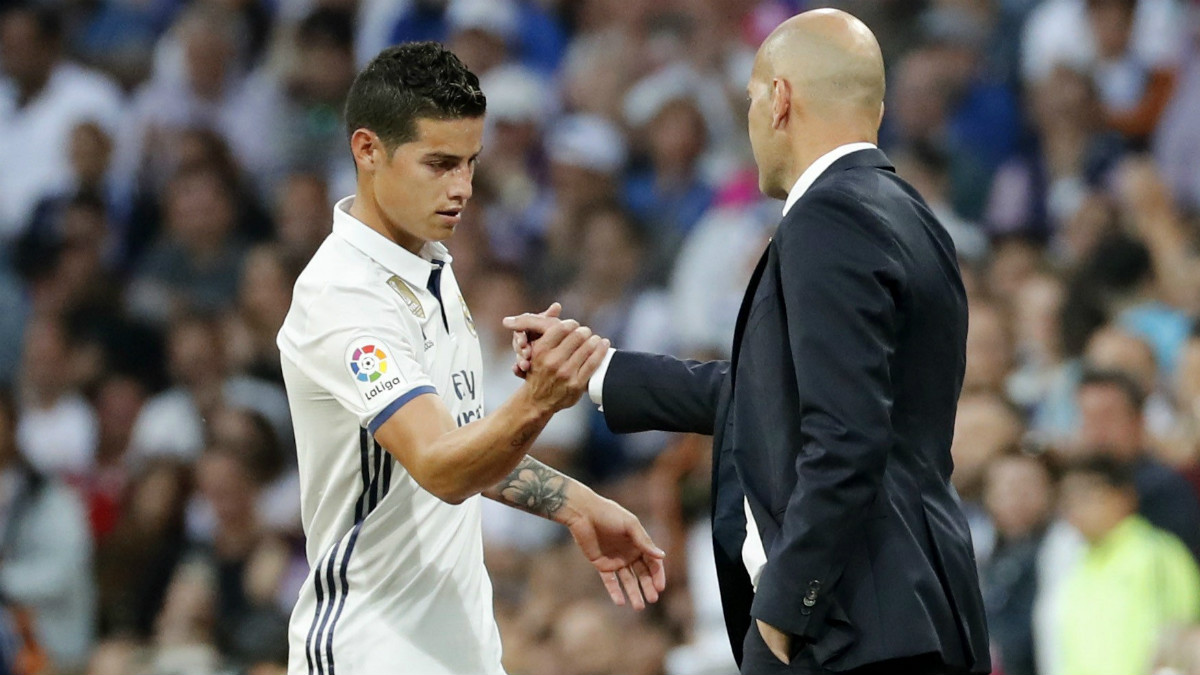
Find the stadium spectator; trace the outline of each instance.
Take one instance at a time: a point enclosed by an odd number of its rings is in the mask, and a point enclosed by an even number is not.
[[[95,412],[80,390],[80,374],[85,354],[81,351],[62,318],[54,315],[42,315],[29,321],[22,362],[16,430],[19,447],[26,460],[39,472],[71,481],[80,481],[94,466],[98,430]]]
[[[59,481],[39,473],[18,451],[18,411],[10,394],[0,391],[0,603],[24,608],[31,614],[36,641],[47,651],[53,670],[67,672],[83,667],[89,657],[94,633],[95,596],[89,571],[92,560],[92,541],[84,507],[74,492]]]
[[[984,482],[990,464],[1002,456],[1015,452],[1020,446],[1024,429],[1021,418],[1008,402],[994,393],[965,394],[959,401],[951,453],[955,466],[951,479],[953,484],[963,501],[963,509],[972,532],[972,540],[978,561],[986,561],[996,538],[993,521],[986,514],[984,498]]]
[[[290,420],[285,395],[279,386],[239,373],[229,373],[220,323],[214,318],[202,315],[180,317],[172,326],[169,338],[169,364],[174,386],[148,400],[139,414],[132,433],[130,459],[134,461],[157,455],[175,456],[189,462],[195,460],[203,449],[206,437],[204,420],[212,417],[222,406],[243,407],[261,412],[272,424],[281,438],[290,438]]]
[[[1087,198],[1107,176],[1124,149],[1124,142],[1115,134],[1104,130],[1094,86],[1086,74],[1061,65],[1029,88],[1031,119],[1037,130],[1034,145],[1002,165],[993,180],[983,219],[994,233],[1020,234],[1052,242],[1056,251],[1065,255],[1069,249],[1067,242],[1061,240],[1067,225],[1085,205]]]
[[[169,458],[149,460],[124,487],[118,519],[111,532],[98,543],[96,554],[96,579],[98,594],[98,616],[100,636],[106,641],[128,639],[147,640],[153,635],[155,621],[165,600],[169,583],[186,550],[185,509],[192,485],[192,472],[187,465]]]
[[[1200,559],[1200,501],[1185,479],[1175,470],[1165,465],[1149,453],[1145,430],[1143,410],[1145,395],[1133,378],[1121,372],[1092,370],[1084,373],[1079,387],[1078,398],[1081,420],[1078,442],[1082,456],[1102,455],[1130,465],[1136,490],[1138,511],[1152,524],[1173,534]]]
[[[1025,27],[1023,50],[1023,71],[1027,82],[1038,82],[1060,64],[1091,72],[1104,107],[1104,118],[1107,125],[1134,140],[1143,141],[1154,128],[1171,95],[1176,78],[1175,70],[1182,53],[1187,26],[1180,5],[1172,0],[1047,0],[1032,13]]]
[[[995,528],[995,541],[989,557],[980,564],[980,575],[990,634],[1000,666],[1007,675],[1033,675],[1037,674],[1033,627],[1033,609],[1038,588],[1038,564],[1041,545],[1053,513],[1055,496],[1055,484],[1045,457],[1026,454],[1010,454],[994,458],[985,470],[983,494],[986,510]]]
[[[101,73],[84,68],[67,58],[62,16],[54,8],[29,6],[9,9],[0,14],[0,62],[4,79],[0,91],[0,156],[5,157],[0,169],[0,240],[8,242],[25,230],[38,202],[44,197],[68,188],[70,177],[70,149],[72,132],[80,123],[95,122],[111,132],[119,122],[124,106],[120,92],[112,81]]]
[[[236,296],[245,250],[244,244],[235,233],[236,205],[232,187],[214,166],[197,166],[180,170],[167,188],[165,230],[159,240],[148,252],[138,267],[129,291],[130,310],[137,316],[160,323],[183,311],[219,311],[231,307]]]
[[[1060,621],[1062,639],[1061,668],[1064,673],[1106,672],[1116,675],[1147,673],[1162,628],[1172,623],[1200,620],[1200,572],[1186,547],[1172,535],[1155,527],[1138,515],[1138,500],[1132,468],[1115,458],[1098,456],[1069,467],[1063,479],[1062,498],[1065,516],[1083,535],[1088,544],[1082,560],[1066,580]]]

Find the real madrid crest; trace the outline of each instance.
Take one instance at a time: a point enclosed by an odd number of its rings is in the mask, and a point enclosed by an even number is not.
[[[423,307],[413,290],[401,279],[397,276],[393,276],[388,279],[387,283],[402,299],[414,315],[420,319],[425,319],[426,317]]]
[[[472,336],[478,337],[474,321],[465,301],[461,295],[459,295],[460,305],[462,308],[466,325]]]

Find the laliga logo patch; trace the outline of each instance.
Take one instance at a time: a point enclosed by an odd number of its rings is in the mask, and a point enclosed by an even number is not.
[[[387,283],[402,299],[412,313],[420,319],[425,319],[426,317],[423,307],[413,290],[401,279],[397,276],[393,276],[388,279]]]
[[[348,369],[363,400],[369,406],[379,397],[403,385],[402,369],[395,364],[389,362],[392,351],[383,341],[372,337],[361,337],[348,347],[346,353]]]
[[[474,320],[461,294],[459,295],[460,305],[463,310],[464,318],[468,329],[472,336],[477,337],[477,334]]]
[[[350,360],[350,368],[352,373],[359,382],[368,383],[377,381],[386,373],[388,368],[387,357],[384,351],[374,345],[365,345],[354,350]]]

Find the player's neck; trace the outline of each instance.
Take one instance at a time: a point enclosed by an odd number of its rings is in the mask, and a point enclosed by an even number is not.
[[[350,208],[349,214],[397,245],[418,256],[426,242],[407,233],[401,228],[390,222],[379,208],[372,192],[360,184]]]

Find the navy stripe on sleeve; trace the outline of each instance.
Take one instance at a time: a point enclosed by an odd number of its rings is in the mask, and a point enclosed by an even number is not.
[[[433,386],[423,385],[415,388],[402,395],[395,400],[378,413],[375,417],[368,425],[368,429],[372,435],[394,414],[406,404],[418,396],[426,394],[437,394],[436,390]]]

